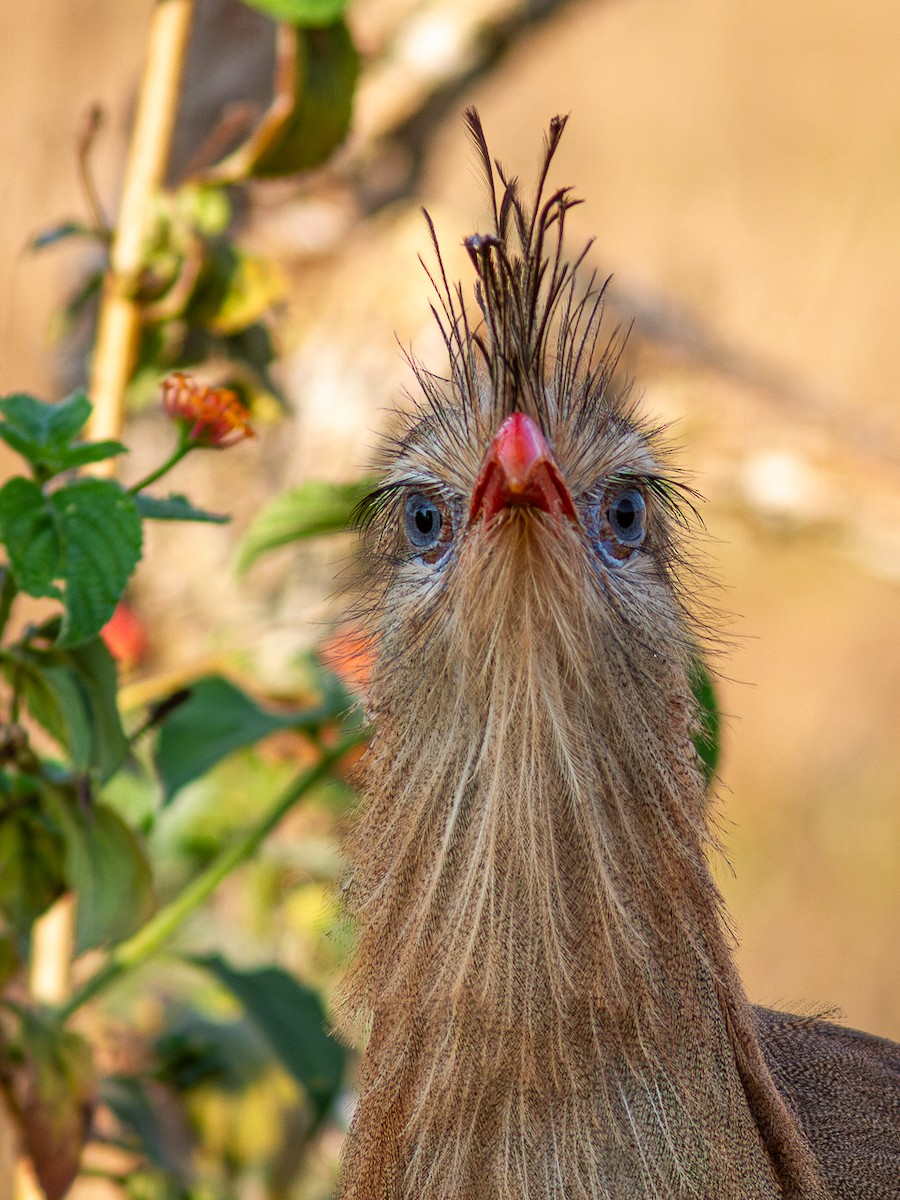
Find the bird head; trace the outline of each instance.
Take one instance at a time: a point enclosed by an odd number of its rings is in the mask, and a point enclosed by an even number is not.
[[[429,673],[463,675],[470,690],[502,662],[526,674],[539,644],[566,643],[556,662],[561,673],[579,675],[585,659],[625,656],[638,677],[659,655],[682,664],[697,642],[681,579],[684,560],[677,535],[692,513],[691,492],[672,465],[662,432],[641,421],[628,389],[613,380],[624,339],[618,328],[601,347],[599,336],[606,284],[579,289],[576,273],[588,249],[572,264],[562,257],[565,214],[577,202],[566,187],[545,195],[547,174],[566,122],[557,117],[550,126],[534,202],[521,201],[518,184],[490,159],[478,115],[471,110],[466,117],[486,175],[493,208],[492,232],[470,236],[465,243],[476,273],[475,294],[481,321],[473,325],[460,286],[449,284],[430,220],[438,270],[430,272],[438,302],[433,309],[449,352],[450,374],[444,379],[413,362],[422,396],[381,449],[383,481],[363,505],[365,593],[374,643],[373,712],[380,713],[395,682]],[[634,691],[620,678],[618,701],[627,711]]]

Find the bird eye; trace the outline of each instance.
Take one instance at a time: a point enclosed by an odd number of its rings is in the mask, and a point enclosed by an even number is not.
[[[411,545],[426,562],[435,563],[443,556],[449,543],[452,530],[452,524],[449,511],[446,507],[430,497],[420,493],[411,493],[407,498],[404,509],[404,526],[407,537]]]
[[[610,490],[590,514],[588,528],[597,547],[605,561],[612,566],[618,567],[632,559],[643,542],[647,533],[646,504],[642,491],[630,486],[621,490]]]
[[[636,547],[644,539],[646,506],[643,496],[637,489],[629,488],[619,493],[611,500],[608,510],[608,517],[610,528],[617,540],[629,547]]]

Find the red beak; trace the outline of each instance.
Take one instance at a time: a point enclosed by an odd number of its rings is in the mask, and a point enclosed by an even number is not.
[[[502,422],[488,450],[473,494],[470,512],[470,522],[474,522],[482,515],[487,522],[505,509],[516,506],[532,507],[558,517],[564,515],[574,522],[578,520],[572,500],[541,429],[531,416],[517,411]]]

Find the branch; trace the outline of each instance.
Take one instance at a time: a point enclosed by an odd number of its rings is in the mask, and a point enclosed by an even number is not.
[[[140,332],[141,306],[137,293],[142,265],[150,201],[162,185],[166,171],[184,61],[195,0],[156,0],[151,20],[144,71],[123,186],[123,194],[103,294],[89,390],[94,406],[89,432],[91,439],[117,438],[121,432],[125,390],[132,369]]]
[[[576,0],[518,0],[514,5],[505,0],[489,0],[483,5],[439,6],[440,16],[455,23],[452,41],[458,48],[454,62],[436,64],[431,75],[421,61],[412,72],[406,54],[395,52],[409,30],[410,19],[401,19],[378,60],[367,69],[357,97],[354,144],[345,167],[358,176],[361,206],[368,215],[416,192],[428,150],[441,123],[471,97],[472,85],[490,73],[518,45],[523,37],[570,6]],[[404,149],[410,162],[409,169],[393,189],[376,188],[367,196],[366,164],[379,162],[384,143]]]

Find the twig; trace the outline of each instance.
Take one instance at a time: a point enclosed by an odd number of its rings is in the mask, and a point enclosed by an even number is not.
[[[105,212],[95,183],[90,160],[97,136],[102,127],[104,118],[103,111],[99,105],[93,105],[87,113],[84,125],[77,144],[77,161],[80,178],[95,229],[107,235],[111,234],[111,227]]]
[[[449,114],[458,111],[475,83],[488,75],[519,45],[522,38],[574,4],[577,0],[519,0],[514,6],[501,0],[494,0],[483,7],[462,6],[453,12],[457,39],[470,47],[449,72],[421,78],[401,61],[392,63],[388,53],[374,88],[364,79],[357,101],[358,116],[355,122],[355,136],[349,156],[341,159],[341,168],[355,176],[362,210],[368,215],[416,192],[434,135]],[[367,195],[365,164],[377,160],[384,144],[402,147],[409,156],[409,170],[395,188]],[[408,22],[401,18],[394,35],[403,32]]]
[[[270,105],[246,140],[224,159],[194,176],[194,180],[206,183],[222,183],[236,181],[246,176],[254,164],[273,143],[285,128],[296,105],[298,36],[297,28],[283,21],[278,28],[273,99]]]

